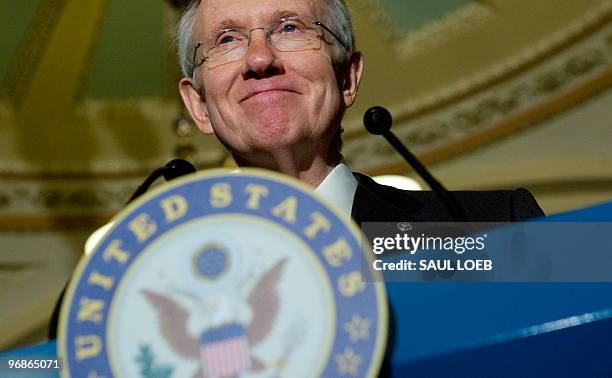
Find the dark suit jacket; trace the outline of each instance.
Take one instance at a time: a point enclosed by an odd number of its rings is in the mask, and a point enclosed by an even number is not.
[[[363,222],[397,222],[401,221],[426,222],[449,222],[454,220],[435,192],[430,191],[409,191],[378,184],[369,177],[355,172],[358,184],[353,203],[352,217],[359,225]],[[524,188],[514,190],[480,191],[455,191],[451,192],[464,210],[469,220],[476,222],[505,222],[520,221],[533,217],[544,216],[543,212],[532,195]]]
[[[358,184],[353,203],[352,217],[359,225],[363,222],[398,222],[402,221],[423,222],[450,222],[455,220],[435,193],[431,191],[406,191],[383,185],[377,183],[369,177],[355,172]],[[505,222],[520,221],[533,217],[544,216],[543,212],[532,195],[525,188],[515,190],[483,191],[455,191],[451,192],[463,209],[469,221],[480,222]],[[392,377],[390,359],[393,352],[395,341],[395,327],[396,317],[391,305],[389,309],[389,334],[385,357],[378,377]]]

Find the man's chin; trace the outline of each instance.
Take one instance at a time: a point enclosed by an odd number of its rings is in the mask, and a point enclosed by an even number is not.
[[[295,151],[301,143],[300,139],[294,138],[289,138],[286,132],[284,135],[280,135],[276,138],[274,138],[274,135],[270,135],[269,138],[264,138],[258,141],[252,145],[253,147],[251,151],[259,155],[272,154],[280,153],[286,151],[288,152]]]
[[[249,162],[249,165],[259,166],[264,162],[272,162],[278,159],[288,158],[297,152],[303,150],[304,141],[297,138],[293,139],[286,138],[279,140],[280,139],[274,140],[270,139],[264,140],[252,141],[247,148],[237,151],[234,150],[232,154],[236,157],[245,162]]]
[[[296,143],[299,139],[297,135],[302,126],[298,121],[295,113],[279,112],[273,112],[268,111],[263,113],[258,117],[252,117],[253,121],[244,126],[249,128],[250,140],[249,144],[255,147],[268,149],[277,146]]]

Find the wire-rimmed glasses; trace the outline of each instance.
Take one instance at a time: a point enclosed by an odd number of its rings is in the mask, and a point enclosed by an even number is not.
[[[207,62],[207,68],[211,69],[222,65],[240,60],[245,56],[251,42],[251,33],[255,30],[262,30],[266,32],[266,39],[270,46],[281,52],[290,52],[320,49],[323,41],[323,30],[328,32],[344,46],[344,44],[336,34],[321,22],[302,18],[295,16],[282,18],[265,26],[251,29],[228,28],[218,31],[215,35],[204,42],[199,42],[195,44],[193,60],[194,68]],[[206,49],[204,55],[198,58],[198,50]]]

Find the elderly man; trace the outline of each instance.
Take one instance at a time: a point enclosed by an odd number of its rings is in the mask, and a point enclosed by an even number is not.
[[[453,216],[433,192],[409,192],[377,184],[367,176],[352,173],[341,160],[341,121],[345,110],[354,103],[363,69],[363,57],[355,48],[350,16],[343,0],[193,0],[182,18],[179,30],[179,54],[184,76],[179,85],[180,94],[193,120],[203,133],[216,135],[232,154],[240,166],[267,168],[292,176],[311,186],[357,222],[372,221],[451,221]],[[486,192],[453,192],[470,221],[513,221],[543,214],[532,196],[525,190]],[[54,339],[60,303],[59,301],[51,322],[50,337]]]
[[[259,167],[277,171],[294,177],[316,189],[357,221],[421,220],[428,221],[452,220],[450,214],[434,193],[428,192],[406,192],[379,185],[366,176],[351,173],[342,160],[340,152],[343,113],[354,103],[363,70],[363,57],[355,48],[350,16],[343,0],[197,0],[191,2],[181,21],[178,40],[181,65],[185,77],[180,81],[179,90],[188,111],[198,128],[206,134],[214,134],[226,146],[240,166]],[[536,202],[526,190],[488,192],[455,192],[454,196],[464,208],[469,219],[481,221],[512,221],[543,214]]]

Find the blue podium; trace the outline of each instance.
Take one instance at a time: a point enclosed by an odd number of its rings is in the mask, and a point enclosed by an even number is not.
[[[386,283],[392,313],[390,350],[388,350],[389,374],[394,377],[586,377],[612,376],[612,283],[532,283],[526,284],[492,283]],[[8,370],[8,359],[55,358],[55,341],[0,354],[0,377],[58,377],[60,372],[54,370]],[[582,222],[612,222],[612,201],[600,205],[549,217],[545,221]]]
[[[429,377],[575,377],[612,376],[612,283],[446,283],[431,284],[415,283],[387,283],[388,296],[395,318],[394,343],[390,354],[392,376]],[[612,201],[596,206],[548,217],[545,221],[576,222],[612,222]]]

